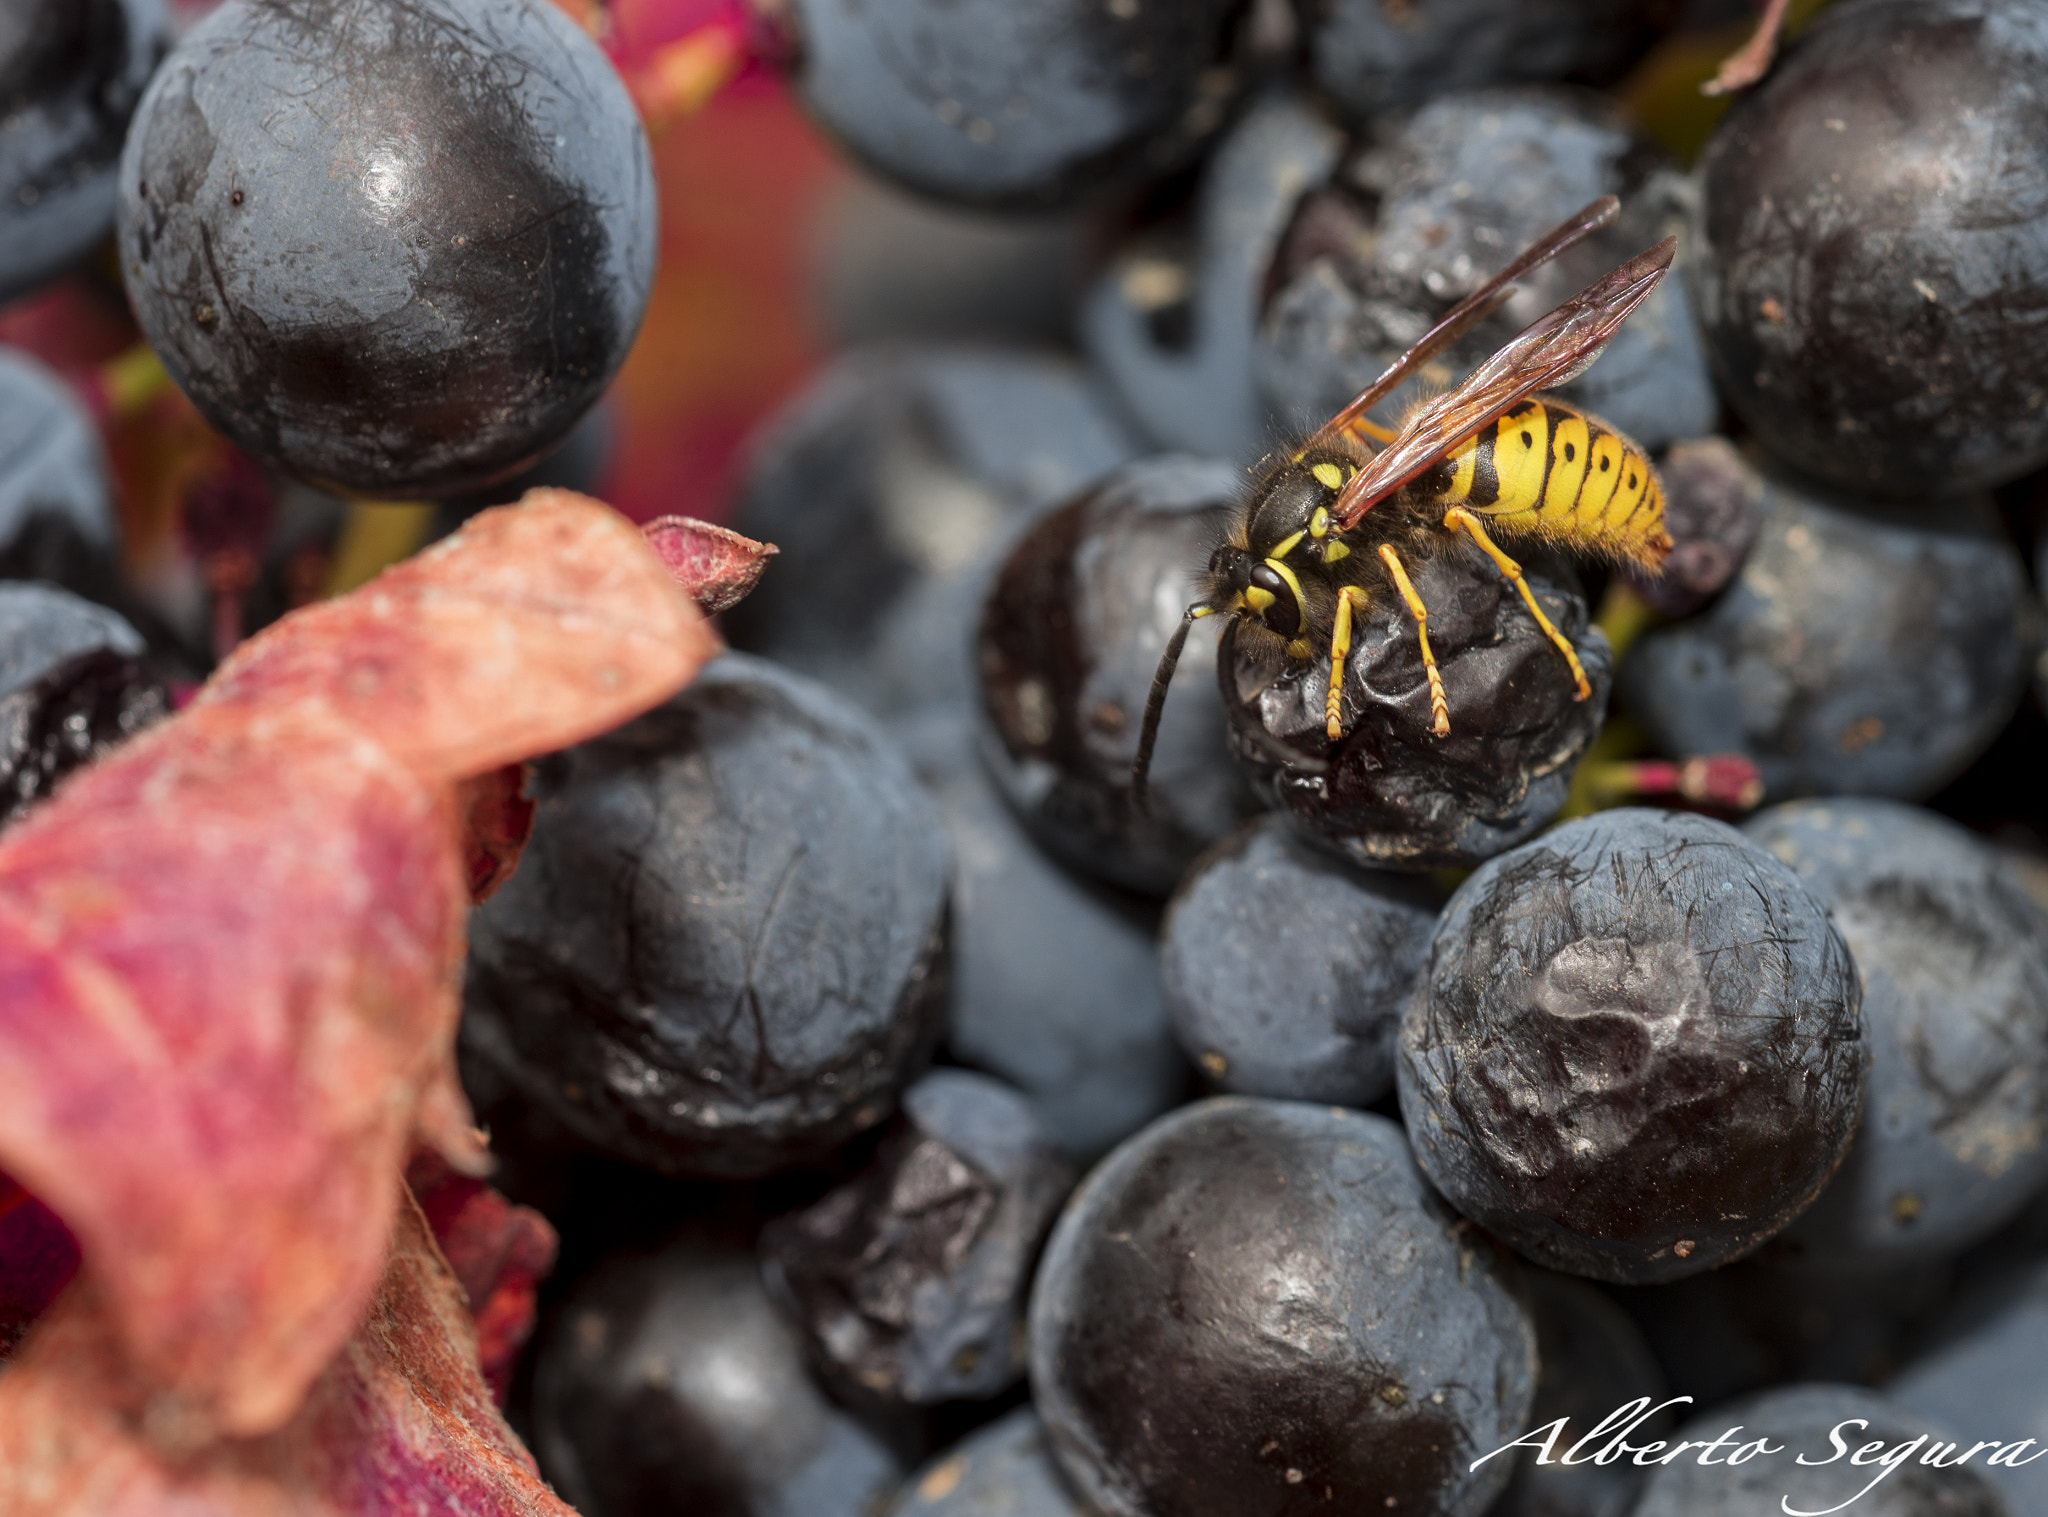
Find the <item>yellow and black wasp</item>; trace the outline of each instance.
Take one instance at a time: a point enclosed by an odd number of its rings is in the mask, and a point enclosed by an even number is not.
[[[1346,407],[1260,477],[1226,541],[1211,555],[1203,594],[1189,607],[1166,647],[1149,695],[1132,772],[1141,798],[1166,691],[1193,620],[1220,612],[1281,644],[1290,660],[1330,659],[1326,730],[1333,743],[1344,735],[1343,676],[1355,617],[1380,593],[1397,593],[1414,619],[1437,737],[1450,733],[1449,709],[1427,628],[1428,613],[1408,573],[1409,562],[1470,542],[1514,585],[1536,622],[1569,664],[1581,701],[1592,691],[1575,650],[1542,610],[1518,566],[1493,537],[1531,539],[1656,568],[1670,551],[1660,481],[1642,450],[1596,417],[1540,392],[1581,374],[1668,271],[1677,244],[1668,238],[1537,320],[1453,390],[1417,405],[1396,431],[1381,427],[1366,415],[1435,355],[1506,303],[1517,280],[1615,218],[1620,204],[1612,195],[1594,202],[1545,235],[1443,318]]]

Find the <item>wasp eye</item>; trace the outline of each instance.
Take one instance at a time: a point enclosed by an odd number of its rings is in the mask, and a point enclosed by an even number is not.
[[[1247,597],[1257,608],[1266,626],[1289,641],[1299,636],[1301,629],[1301,609],[1292,585],[1269,564],[1262,563],[1251,569],[1249,583],[1252,590],[1264,592],[1263,597]]]

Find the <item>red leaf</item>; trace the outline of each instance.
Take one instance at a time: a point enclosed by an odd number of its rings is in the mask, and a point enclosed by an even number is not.
[[[602,504],[564,490],[534,490],[518,505],[479,513],[457,534],[390,568],[355,593],[293,613],[238,649],[203,689],[195,705],[324,704],[408,766],[437,781],[455,781],[598,735],[672,695],[719,646],[630,523]]]
[[[89,1280],[65,1294],[0,1378],[0,1509],[14,1517],[162,1517],[173,1512],[208,1517],[449,1517],[574,1517],[536,1474],[531,1458],[500,1417],[480,1374],[461,1285],[438,1251],[419,1208],[402,1200],[379,1285],[366,1317],[322,1372],[288,1424],[264,1437],[207,1441],[179,1437],[153,1387],[127,1364],[111,1312]]]
[[[460,952],[462,892],[443,795],[318,705],[281,706],[252,721],[249,712],[196,705],[85,773],[0,842],[0,1159],[73,1228],[139,1367],[205,1417],[242,1432],[277,1426],[356,1320],[378,1273],[384,1226],[418,1106],[445,1063],[456,1010],[451,968]]]
[[[534,822],[535,806],[524,794],[526,765],[510,764],[464,781],[457,790],[468,897],[475,904],[487,899],[513,874]]]
[[[731,608],[751,592],[758,582],[769,558],[779,551],[775,545],[758,542],[729,529],[690,518],[668,515],[645,524],[641,531],[669,571],[708,615]]]
[[[188,708],[86,772],[0,840],[0,1161],[77,1233],[103,1316],[136,1374],[156,1388],[151,1425],[252,1437],[282,1426],[357,1321],[376,1283],[402,1164],[415,1131],[460,1168],[485,1163],[452,1067],[465,886],[452,783],[606,729],[671,695],[717,643],[632,527],[596,501],[537,491],[343,599],[290,616],[244,646]]]
[[[407,1182],[464,1293],[476,1328],[483,1375],[500,1405],[504,1401],[516,1359],[534,1324],[536,1287],[553,1266],[558,1240],[552,1227],[536,1210],[512,1204],[482,1181],[455,1171],[430,1150],[419,1150],[408,1165]]]

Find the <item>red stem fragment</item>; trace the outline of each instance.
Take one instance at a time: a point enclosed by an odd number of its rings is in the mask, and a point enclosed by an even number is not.
[[[498,1405],[504,1404],[519,1351],[535,1324],[537,1284],[552,1270],[559,1246],[554,1229],[536,1210],[512,1204],[482,1180],[456,1172],[434,1151],[417,1149],[408,1164],[406,1180],[449,1266],[462,1289],[476,1327],[480,1370]]]
[[[1701,94],[1719,96],[1745,89],[1759,81],[1769,69],[1773,62],[1789,5],[1789,0],[1766,0],[1764,11],[1752,36],[1741,48],[1724,59],[1714,78],[1701,85]]]
[[[651,137],[658,140],[669,128],[700,111],[727,86],[756,72],[785,70],[795,53],[794,30],[781,0],[682,0],[665,8],[662,30],[689,16],[676,33],[657,43],[624,35],[603,4],[560,0],[604,48],[624,79]]]
[[[1675,797],[1696,804],[1741,811],[1751,810],[1763,801],[1765,788],[1756,764],[1743,754],[1694,756],[1681,761],[1635,760],[1593,765],[1587,779],[1602,805],[1659,797]]]

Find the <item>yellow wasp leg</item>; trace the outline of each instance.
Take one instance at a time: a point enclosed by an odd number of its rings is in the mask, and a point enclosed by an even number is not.
[[[1515,587],[1542,631],[1565,656],[1577,686],[1575,699],[1583,701],[1591,695],[1591,686],[1575,650],[1543,611],[1526,582],[1521,567],[1491,540],[1475,515],[1461,507],[1454,507],[1445,513],[1444,524],[1451,528],[1464,530],[1493,561],[1499,570]]]
[[[1396,440],[1398,432],[1361,416],[1352,419],[1330,436],[1318,435],[1324,443],[1336,442],[1349,445],[1349,449],[1362,465],[1373,456],[1374,448],[1358,446],[1367,439],[1384,446]],[[1293,462],[1299,462],[1306,456],[1307,448],[1305,443],[1293,456]],[[1338,484],[1331,484],[1330,489],[1338,488]],[[1324,465],[1334,469],[1336,465]]]
[[[1342,738],[1341,705],[1343,674],[1351,643],[1352,619],[1354,609],[1362,611],[1369,602],[1365,592],[1356,586],[1345,585],[1339,593],[1331,645],[1331,664],[1329,688],[1326,700],[1326,729],[1331,740],[1336,741]]]
[[[1384,445],[1393,442],[1398,434],[1395,430],[1380,425],[1361,415],[1348,423],[1345,430],[1351,433],[1368,437]]]
[[[1399,556],[1392,546],[1383,544],[1378,550],[1408,608],[1416,621],[1420,649],[1430,692],[1433,734],[1440,737],[1448,735],[1450,730],[1447,700],[1439,669],[1429,642],[1426,628],[1427,610],[1411,581]]]

